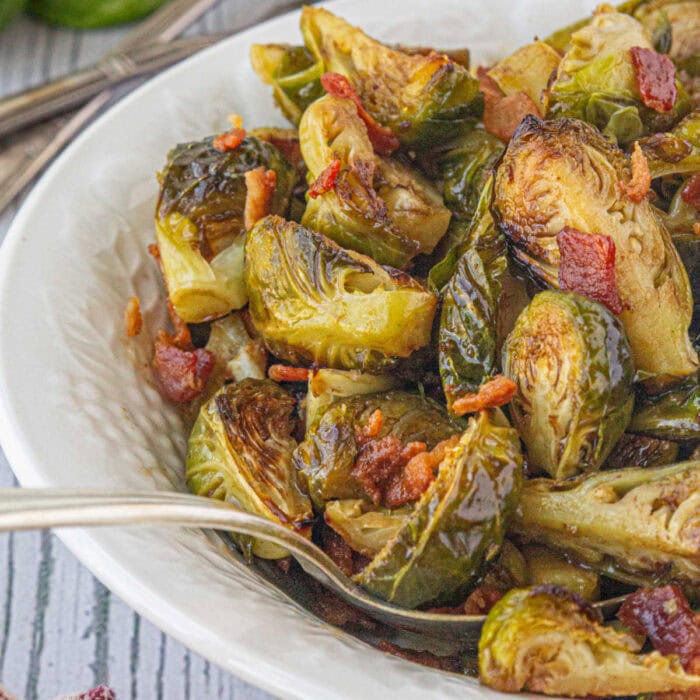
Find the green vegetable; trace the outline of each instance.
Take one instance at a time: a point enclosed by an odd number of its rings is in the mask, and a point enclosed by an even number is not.
[[[259,221],[247,235],[245,250],[245,279],[250,301],[250,313],[253,324],[273,354],[294,364],[311,363],[342,369],[382,370],[390,367],[398,357],[405,357],[429,342],[436,304],[436,297],[405,273],[381,267],[368,257],[343,249],[323,236],[279,217],[270,216]]]
[[[135,21],[147,15],[163,4],[164,0],[28,0],[28,7],[29,11],[50,23],[79,28],[95,28]]]
[[[270,207],[273,213],[285,214],[297,178],[293,167],[273,145],[249,136],[235,150],[223,152],[213,148],[213,138],[179,145],[169,153],[167,164],[159,176],[160,190],[156,211],[156,238],[169,297],[178,315],[188,323],[196,323],[218,317],[245,305],[247,298],[243,277],[244,226],[243,221],[246,195],[245,172],[261,166],[275,171],[277,179]]]
[[[476,418],[472,418],[456,447],[448,451],[439,468],[438,476],[417,503],[409,519],[397,534],[355,579],[371,593],[399,606],[412,608],[430,601],[445,599],[467,588],[474,580],[483,564],[496,556],[502,544],[506,528],[517,506],[522,480],[522,462],[517,431],[503,425],[498,413],[483,412]]]
[[[7,25],[22,11],[26,4],[26,0],[0,0],[0,30]]]
[[[564,119],[545,122],[528,115],[515,133],[496,172],[492,210],[495,220],[508,239],[513,257],[528,275],[552,287],[558,287],[559,250],[556,236],[566,226],[582,232],[609,236],[616,246],[615,269],[616,285],[625,310],[619,316],[630,343],[636,368],[649,388],[657,388],[696,373],[698,360],[688,335],[693,303],[688,277],[668,232],[647,199],[637,204],[619,194],[618,183],[629,180],[628,158],[592,127],[578,120]]]
[[[660,395],[645,398],[637,407],[628,428],[632,432],[639,433],[661,439],[679,441],[700,439],[700,387],[696,376],[680,385]]]
[[[634,372],[629,345],[619,321],[602,305],[572,293],[546,291],[538,294],[519,317],[503,348],[503,366],[505,374],[516,382],[519,389],[510,404],[511,416],[527,449],[529,467],[545,471],[557,479],[563,479],[584,471],[593,471],[599,468],[629,423],[634,401],[632,390]]]
[[[670,44],[668,52],[671,58],[678,64],[686,59],[700,55],[700,5],[693,0],[651,0],[641,3],[633,14],[650,32],[658,33],[660,28],[669,26],[671,34]]]
[[[294,399],[271,380],[245,379],[239,382],[226,385],[202,408],[189,438],[186,471],[187,488],[194,494],[233,502],[248,511],[292,528],[307,537],[311,535],[310,521],[313,517],[311,503],[300,484],[292,462],[292,453],[297,443],[292,436],[296,426]],[[263,541],[248,543],[254,554],[264,558],[280,558],[288,555],[284,549]]]
[[[700,510],[700,462],[686,462],[668,466],[604,471],[564,482],[547,479],[532,479],[525,483],[517,512],[510,533],[520,541],[545,545],[611,578],[636,585],[660,585],[675,581],[691,594],[700,593],[700,544],[697,537],[698,517]]]
[[[569,562],[566,558],[548,548],[537,545],[526,545],[521,551],[526,563],[529,585],[552,584],[563,587],[574,593],[579,595],[585,600],[591,602],[599,600],[600,594],[599,575],[591,570]]]
[[[624,433],[617,442],[607,458],[604,467],[610,469],[619,469],[632,466],[645,467],[661,466],[671,464],[678,460],[679,445],[674,442],[631,433]]]
[[[305,111],[300,124],[300,141],[302,154],[309,170],[308,181],[312,183],[336,160],[340,160],[341,168],[334,187],[320,196],[309,199],[302,221],[303,225],[327,236],[342,246],[373,257],[379,263],[405,269],[417,253],[430,253],[448,228],[450,213],[443,203],[441,196],[429,181],[406,164],[394,159],[377,157],[364,124],[351,100],[328,95],[316,101]]]
[[[640,140],[640,144],[646,157],[652,178],[660,177],[674,174],[692,174],[700,169],[700,112],[692,112],[676,125],[669,133],[658,133]]]
[[[658,652],[639,654],[641,643],[628,633],[604,626],[598,613],[564,588],[556,586],[537,586],[530,588],[512,590],[491,609],[484,625],[479,643],[479,676],[482,683],[500,691],[513,692],[525,690],[547,694],[581,697],[592,696],[613,696],[652,692],[682,691],[698,687],[700,677],[685,673],[677,655],[664,657]]]

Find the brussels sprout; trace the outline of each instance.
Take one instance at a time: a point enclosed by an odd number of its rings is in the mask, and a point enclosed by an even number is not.
[[[687,462],[668,466],[604,471],[565,482],[542,479],[529,480],[524,485],[519,508],[511,526],[511,534],[521,541],[545,545],[583,563],[590,568],[614,579],[638,585],[662,585],[668,582],[677,582],[690,592],[700,592],[700,544],[697,537],[700,509],[700,462]]]
[[[0,29],[4,28],[7,25],[21,12],[26,4],[26,0],[3,0],[0,4]]]
[[[624,433],[615,445],[605,462],[604,468],[611,469],[619,469],[632,466],[643,467],[652,467],[672,464],[678,460],[679,445],[675,442],[629,433]]]
[[[671,39],[668,54],[676,63],[682,66],[684,59],[696,57],[700,54],[700,6],[695,0],[651,0],[647,2],[642,2],[633,14],[649,32],[658,32],[658,28],[668,25],[671,31]]]
[[[389,540],[393,539],[406,522],[412,510],[411,506],[406,506],[393,510],[374,507],[364,499],[347,499],[330,501],[326,505],[324,516],[326,524],[333,528],[353,550],[367,557],[374,557],[386,544]]]
[[[679,441],[700,439],[700,387],[696,376],[680,385],[660,395],[648,397],[639,403],[633,415],[628,429],[632,432],[639,433],[661,439]]]
[[[390,435],[397,438],[404,444],[417,441],[426,443],[428,449],[432,450],[438,443],[462,431],[462,423],[450,419],[443,408],[429,399],[401,391],[361,395],[338,400],[328,406],[314,425],[309,425],[305,439],[294,452],[294,462],[297,468],[306,478],[310,495],[317,508],[323,509],[325,502],[334,499],[355,499],[367,496],[359,482],[350,474],[359,453],[356,431],[365,427],[371,415],[379,408],[382,413],[382,427],[376,438],[383,438]]]
[[[370,256],[380,263],[404,269],[416,254],[431,252],[448,227],[451,212],[444,206],[440,195],[425,177],[398,160],[378,157],[375,153],[364,123],[351,100],[328,95],[314,102],[303,115],[300,126],[300,140],[302,153],[309,170],[308,179],[310,185],[335,161],[339,160],[341,165],[335,185],[332,189],[309,200],[301,223],[329,237],[340,245]]]
[[[636,367],[642,376],[659,385],[696,373],[698,360],[688,336],[693,304],[688,278],[667,230],[660,222],[653,208],[646,199],[637,204],[619,195],[618,182],[628,180],[626,156],[592,127],[578,120],[564,119],[546,122],[527,116],[511,141],[495,175],[492,213],[508,239],[513,256],[530,276],[554,287],[558,286],[559,252],[556,235],[566,226],[582,232],[607,236],[615,243],[615,279],[623,307],[620,318],[630,343]]]
[[[632,635],[603,625],[599,614],[578,597],[559,586],[537,586],[508,592],[488,613],[479,642],[479,676],[482,683],[500,691],[511,692],[526,690],[552,695],[563,695],[575,697],[621,695],[651,692],[681,691],[697,688],[700,677],[686,673],[677,655],[663,656],[658,652],[639,654],[641,643]]]
[[[474,580],[484,563],[494,558],[501,547],[507,526],[516,508],[522,483],[522,463],[519,440],[516,431],[509,427],[499,412],[484,411],[470,421],[457,446],[448,451],[440,466],[437,477],[418,502],[407,522],[355,579],[374,595],[400,606],[412,608],[433,600],[438,602],[466,589]]]
[[[214,148],[212,138],[179,145],[169,153],[168,162],[159,176],[160,190],[156,211],[156,239],[169,297],[177,314],[189,324],[219,317],[246,304],[247,297],[243,279],[243,217],[246,195],[245,172],[260,166],[274,170],[277,180],[271,203],[271,212],[281,214],[286,212],[296,179],[294,169],[273,145],[249,136],[235,150],[223,152]]]
[[[630,48],[637,47],[652,49],[651,37],[640,23],[632,17],[618,12],[598,12],[589,23],[571,36],[570,45],[562,60],[550,92],[548,110],[548,117],[574,117],[590,122],[623,145],[627,144],[647,134],[666,130],[691,109],[690,101],[682,86],[677,81],[678,95],[670,112],[659,112],[645,106],[638,90]]]
[[[545,547],[537,545],[527,545],[520,550],[525,560],[529,584],[533,585],[552,584],[565,587],[571,592],[581,596],[584,600],[591,602],[599,600],[600,594],[600,584],[599,575],[591,570],[569,562],[565,557]]]
[[[529,584],[529,575],[526,561],[521,552],[510,540],[505,539],[500,550],[498,557],[487,565],[486,571],[479,582],[479,586],[494,589],[498,591],[505,592],[515,587],[520,587]]]
[[[310,537],[313,514],[310,500],[301,488],[292,461],[292,453],[297,443],[292,436],[295,429],[295,400],[270,380],[245,379],[239,382],[226,385],[202,408],[189,438],[186,471],[187,488],[194,494],[232,502],[251,512],[294,529],[305,536]],[[262,541],[252,541],[252,552],[258,556],[272,559],[287,556],[287,552],[278,546]]]
[[[592,471],[598,469],[629,423],[634,401],[632,390],[634,372],[629,345],[618,320],[602,305],[573,293],[546,291],[538,294],[519,317],[503,348],[503,367],[505,374],[516,382],[518,390],[510,404],[511,416],[527,448],[528,466],[545,471],[555,478],[563,479],[583,471]]]
[[[429,342],[437,300],[431,293],[405,273],[381,267],[368,257],[343,249],[323,236],[279,217],[270,216],[259,221],[247,235],[245,250],[245,279],[250,301],[251,320],[273,354],[294,364],[314,363],[335,368],[377,370],[390,367],[398,357],[405,357]]]
[[[646,156],[652,178],[660,177],[674,174],[693,173],[700,170],[700,111],[695,111],[684,118],[669,133],[658,133],[640,140],[640,144]]]
[[[28,0],[27,7],[31,13],[52,24],[84,29],[89,28],[97,28],[135,21],[147,15],[163,4],[164,0]]]
[[[388,47],[370,38],[359,29],[320,7],[307,6],[302,9],[301,28],[307,49],[323,66],[324,71],[337,72],[347,77],[358,93],[369,113],[380,123],[391,128],[404,146],[417,149],[454,138],[480,114],[483,104],[476,79],[471,76],[468,70],[443,54],[408,54]]]

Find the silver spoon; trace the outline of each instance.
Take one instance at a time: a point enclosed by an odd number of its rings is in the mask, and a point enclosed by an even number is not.
[[[439,614],[400,608],[373,597],[347,577],[321,549],[300,535],[284,526],[247,512],[229,503],[192,495],[169,492],[111,493],[83,490],[13,488],[0,490],[0,531],[39,529],[62,527],[164,524],[210,528],[252,536],[274,543],[290,551],[308,574],[352,605],[379,621],[393,627],[432,637],[473,643],[478,640],[485,615],[469,615]],[[606,617],[613,614],[625,596],[596,603]]]

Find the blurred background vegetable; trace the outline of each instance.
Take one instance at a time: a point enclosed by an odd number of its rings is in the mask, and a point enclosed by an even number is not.
[[[52,24],[56,24],[78,28],[93,28],[102,27],[134,21],[144,17],[164,3],[166,0],[29,0],[28,8],[31,13]]]
[[[11,21],[15,18],[24,7],[26,3],[26,0],[0,0],[0,29],[7,25]]]

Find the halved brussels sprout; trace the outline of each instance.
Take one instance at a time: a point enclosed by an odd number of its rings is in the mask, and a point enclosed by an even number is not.
[[[591,602],[599,600],[600,596],[600,578],[598,574],[591,570],[570,562],[560,554],[540,545],[526,545],[520,549],[526,565],[529,585],[536,585],[551,584],[564,587],[573,593],[579,595],[585,600]]]
[[[491,609],[484,625],[479,643],[479,676],[482,683],[500,691],[511,692],[526,690],[552,695],[561,695],[577,697],[634,695],[644,693],[690,690],[699,686],[700,677],[685,672],[677,655],[663,656],[657,651],[640,655],[641,644],[633,635],[603,625],[599,613],[562,587],[545,585],[511,591]]]
[[[345,76],[355,88],[369,113],[380,123],[391,128],[404,147],[419,148],[455,137],[480,114],[483,105],[477,82],[466,69],[443,54],[433,53],[428,55],[408,54],[386,46],[369,37],[360,30],[321,7],[307,6],[302,9],[301,28],[307,49],[323,66],[323,70],[336,72]]]
[[[676,174],[693,173],[700,170],[700,111],[695,111],[686,116],[669,133],[658,133],[640,140],[640,144],[647,159],[651,176],[653,178]]]
[[[186,471],[187,488],[194,494],[232,502],[251,512],[294,529],[310,539],[313,514],[310,500],[300,485],[291,455],[297,443],[292,436],[296,426],[294,399],[271,380],[245,379],[239,382],[226,385],[202,408],[189,438]],[[278,546],[262,541],[252,540],[252,553],[263,558],[275,559],[287,556],[287,552]]]
[[[375,595],[397,605],[410,608],[432,601],[438,602],[466,589],[474,580],[483,564],[496,556],[502,544],[506,528],[517,506],[522,483],[522,460],[517,432],[510,428],[500,412],[484,411],[470,421],[457,446],[448,451],[440,466],[437,477],[417,503],[408,521],[356,578],[359,584]]]
[[[667,465],[675,463],[678,459],[679,447],[678,443],[631,433],[624,433],[617,442],[607,458],[603,468],[610,469],[620,469],[633,466],[642,467],[650,467]]]
[[[364,428],[375,411],[380,408],[382,415],[382,428],[375,438],[380,439],[390,435],[398,438],[401,443],[424,442],[430,451],[440,442],[463,431],[461,422],[451,420],[443,408],[429,399],[402,391],[392,391],[385,393],[358,395],[336,401],[328,406],[314,425],[309,425],[305,440],[299,445],[294,454],[294,461],[297,469],[304,474],[312,500],[318,509],[323,509],[325,502],[334,499],[356,499],[368,496],[351,473],[359,453],[356,431]]]
[[[406,357],[429,342],[437,300],[435,296],[408,275],[397,270],[383,268],[367,257],[341,248],[324,236],[275,216],[268,216],[257,223],[246,236],[245,257],[245,277],[252,322],[273,354],[294,364],[316,364],[343,369],[381,370],[390,367],[398,357]]]
[[[511,526],[511,535],[522,542],[543,544],[560,552],[611,578],[636,585],[662,585],[668,582],[677,582],[689,593],[700,593],[700,545],[697,534],[700,523],[700,462],[686,462],[668,466],[604,471],[564,482],[547,479],[533,479],[525,482],[518,510]]]
[[[514,257],[529,275],[553,287],[558,287],[559,257],[557,235],[565,227],[609,237],[615,244],[615,284],[624,307],[620,317],[631,346],[636,367],[642,376],[659,385],[696,373],[698,360],[688,335],[693,303],[688,278],[669,234],[646,199],[637,204],[619,194],[618,183],[629,179],[627,157],[594,128],[578,120],[563,119],[546,122],[527,116],[511,141],[495,175],[492,211],[497,222],[509,240]]]
[[[373,257],[379,263],[404,269],[417,253],[430,253],[447,229],[451,213],[444,205],[440,195],[430,182],[416,171],[398,160],[378,157],[375,153],[363,120],[358,116],[355,104],[348,99],[328,95],[313,103],[304,113],[300,126],[300,140],[302,153],[309,170],[308,180],[311,185],[335,160],[341,162],[334,188],[309,200],[301,224],[328,236],[342,246]]]
[[[682,66],[684,59],[696,57],[700,54],[700,5],[694,0],[650,0],[639,3],[633,14],[652,35],[663,24],[670,24],[671,38],[668,54],[676,63]]]
[[[510,405],[511,416],[527,448],[528,466],[548,473],[556,479],[564,479],[581,472],[598,469],[628,425],[634,402],[633,388],[634,372],[629,345],[619,321],[602,305],[573,293],[547,291],[537,294],[518,319],[503,348],[503,370],[519,388]]]
[[[276,184],[270,206],[272,213],[285,214],[297,177],[293,167],[273,145],[249,136],[233,151],[220,151],[213,147],[213,138],[178,145],[168,154],[168,162],[159,176],[160,190],[156,211],[156,239],[169,297],[178,316],[190,324],[213,319],[245,305],[247,296],[243,279],[244,215],[246,195],[245,172],[261,166],[276,172]]]
[[[647,134],[667,130],[691,109],[690,101],[682,85],[676,81],[678,94],[670,112],[659,112],[645,106],[640,95],[630,52],[631,47],[653,48],[651,36],[637,20],[625,14],[612,11],[599,12],[582,28],[572,34],[568,48],[561,62],[549,96],[548,117],[573,117],[590,122],[619,143],[625,145]]]

